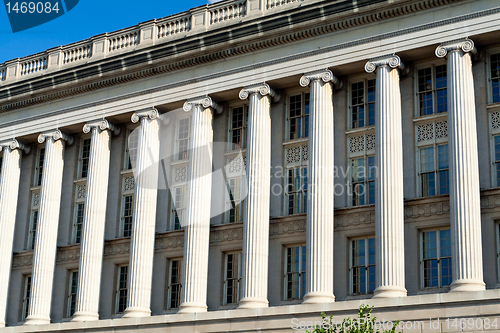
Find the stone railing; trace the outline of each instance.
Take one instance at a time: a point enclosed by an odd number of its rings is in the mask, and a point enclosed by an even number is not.
[[[235,24],[253,18],[255,14],[266,15],[266,11],[270,9],[271,13],[293,7],[287,4],[322,2],[326,0],[226,0],[209,5],[200,6],[185,12],[146,22],[110,33],[103,34],[81,41],[60,47],[56,47],[37,54],[0,63],[0,86],[9,84],[13,82],[27,78],[33,78],[43,74],[105,58],[109,55],[121,54],[145,47],[185,37],[186,35],[199,33],[220,27],[220,23]]]

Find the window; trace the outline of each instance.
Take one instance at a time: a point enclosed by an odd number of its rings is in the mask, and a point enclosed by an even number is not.
[[[230,115],[230,122],[229,139],[231,144],[230,150],[234,150],[239,149],[246,147],[246,135],[248,119],[248,110],[246,106],[241,106],[232,108]]]
[[[34,250],[35,243],[36,237],[36,233],[39,215],[39,211],[40,193],[35,191],[32,195],[31,210],[30,214],[29,229],[27,245],[27,249],[32,250]]]
[[[500,283],[500,223],[498,223],[496,227],[497,229],[497,259],[498,275],[498,279]]]
[[[91,140],[90,138],[88,139],[83,139],[80,153],[79,170],[79,178],[86,178],[88,174],[90,155]]]
[[[441,144],[433,146],[420,148],[420,168],[421,190],[421,194],[423,197],[443,194],[449,194],[449,176],[448,153],[448,144]]]
[[[350,265],[351,295],[372,293],[375,289],[375,237],[370,237],[368,238],[356,239],[351,241],[351,260]]]
[[[307,167],[308,163],[308,148],[307,144],[302,146],[298,146],[287,148],[285,150],[286,161],[285,178],[285,189],[284,193],[285,197],[285,215],[297,214],[302,213],[307,213],[307,193],[308,181],[307,177],[308,173]]]
[[[167,284],[167,295],[165,301],[165,310],[179,308],[181,299],[182,279],[182,259],[172,259],[170,261],[168,275]]]
[[[451,285],[452,279],[451,244],[450,228],[422,232],[421,272],[422,276],[422,288],[441,287]]]
[[[38,151],[35,170],[35,175],[34,186],[40,186],[42,181],[43,169],[44,160],[45,154],[45,148],[40,148]]]
[[[309,127],[309,115],[310,93],[302,93],[290,96],[289,97],[289,107],[288,130],[288,139],[291,140],[297,139],[304,138],[308,137]]]
[[[358,158],[351,159],[351,171],[352,175],[351,180],[352,206],[358,206],[368,204],[375,204],[375,156],[367,156]]]
[[[1,173],[3,161],[3,155],[0,155],[0,180],[1,178]]]
[[[31,284],[32,280],[31,275],[25,275],[23,278],[23,300],[22,304],[21,321],[25,321],[28,316],[29,308],[31,293]]]
[[[123,197],[123,205],[122,222],[123,220],[122,227],[122,236],[125,237],[130,237],[132,233],[132,229],[133,209],[133,195],[127,195]]]
[[[446,65],[432,65],[434,66],[418,69],[417,72],[418,79],[417,88],[417,98],[419,114],[420,116],[431,115],[433,114],[447,112],[447,70]]]
[[[70,271],[69,274],[68,292],[67,309],[67,318],[68,318],[72,317],[75,312],[76,308],[77,286],[78,288],[78,271]]]
[[[227,253],[225,256],[224,283],[224,305],[231,304],[237,304],[239,301],[239,286],[241,278],[241,252],[235,252],[233,253]]]
[[[285,274],[284,281],[285,291],[284,289],[285,300],[289,300],[302,299],[305,293],[306,273],[306,245],[298,246],[287,247],[285,250]]]
[[[350,106],[351,128],[357,128],[375,125],[375,79],[368,80],[364,80],[350,84]]]
[[[130,129],[128,132],[126,144],[125,159],[125,168],[123,169],[128,170],[133,169],[133,165],[135,165],[135,160],[136,160],[138,144],[139,136],[139,128],[134,128],[136,129]],[[134,163],[131,162],[134,161]]]
[[[81,241],[83,225],[84,213],[84,208],[85,204],[83,203],[78,203],[76,206],[76,213],[75,222],[73,228],[73,235],[74,243],[80,243]]]
[[[496,186],[500,188],[500,135],[496,135],[498,136],[494,136],[494,160],[495,168],[496,182]]]
[[[185,198],[186,200],[185,186],[182,186],[174,188],[174,199],[172,212],[173,218],[173,230],[179,230],[182,228],[185,215],[186,205]]]
[[[229,191],[228,193],[229,197],[229,201],[228,203],[230,207],[228,213],[228,223],[238,222],[243,220],[242,197],[242,178],[232,178],[228,179],[229,185]]]
[[[494,54],[490,55],[490,78],[491,82],[490,86],[491,92],[491,99],[492,103],[496,103],[500,102],[500,53],[496,54]]]
[[[118,272],[116,290],[116,294],[115,313],[119,314],[124,312],[127,306],[128,288],[128,265],[118,266]]]
[[[177,144],[176,150],[177,152],[177,160],[184,160],[188,159],[188,147],[189,143],[190,125],[190,118],[184,118],[179,120],[177,136],[176,144]]]

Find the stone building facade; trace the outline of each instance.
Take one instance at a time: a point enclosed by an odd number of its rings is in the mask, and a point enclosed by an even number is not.
[[[500,331],[500,42],[500,7],[496,0],[374,0],[342,1],[226,0],[0,64],[0,328],[0,332],[168,331],[193,332],[303,331],[326,312],[337,320],[356,313],[361,302],[373,305],[380,321],[402,320],[402,332]]]

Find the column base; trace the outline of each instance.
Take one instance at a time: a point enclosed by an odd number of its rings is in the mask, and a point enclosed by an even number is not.
[[[123,318],[132,318],[143,317],[147,317],[151,316],[151,311],[149,308],[135,307],[128,307],[124,312]]]
[[[25,321],[24,325],[30,326],[39,325],[45,325],[50,324],[50,319],[49,317],[35,316],[28,316]]]
[[[75,312],[72,319],[70,320],[73,322],[78,322],[95,321],[99,320],[99,316],[98,314],[93,312],[89,312],[79,311],[80,312]]]
[[[450,286],[450,292],[458,292],[477,291],[481,291],[487,289],[485,288],[485,284],[483,281],[479,280],[465,279],[461,279],[463,280],[455,280]]]
[[[2,328],[6,326],[6,323],[2,321],[0,321],[0,328]]]
[[[190,302],[192,303],[182,303],[179,308],[179,310],[177,313],[181,314],[186,313],[196,313],[207,312],[207,308],[208,308],[206,304],[198,303],[194,303]]]
[[[405,288],[397,286],[382,286],[375,289],[373,298],[389,298],[402,297],[406,297],[407,295],[407,291]]]
[[[238,309],[244,309],[261,308],[265,308],[269,306],[269,304],[268,300],[264,298],[248,297],[241,300],[240,300],[239,304]]]
[[[334,302],[335,302],[335,297],[333,294],[318,292],[308,292],[303,298],[303,304],[329,303]]]

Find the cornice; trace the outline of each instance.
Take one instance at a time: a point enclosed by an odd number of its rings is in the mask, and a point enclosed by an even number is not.
[[[373,23],[443,5],[458,2],[463,0],[425,0],[395,4],[387,4],[378,10],[371,8],[365,11],[363,7],[384,1],[374,1],[359,2],[356,8],[352,5],[339,9],[336,3],[319,4],[314,2],[310,7],[303,6],[265,18],[267,24],[259,24],[255,21],[248,21],[246,26],[232,29],[231,34],[225,29],[220,29],[206,36],[200,36],[182,44],[177,42],[162,44],[130,54],[125,54],[87,65],[83,65],[42,77],[5,86],[5,89],[0,89],[0,99],[10,98],[26,94],[31,94],[30,98],[21,98],[0,106],[0,113],[63,98],[159,74],[195,66],[209,62],[312,37],[363,25]],[[333,50],[370,42],[432,27],[455,22],[478,16],[477,13],[382,35],[309,52],[292,57],[300,58]],[[163,60],[175,55],[177,60],[181,54],[186,54],[186,59],[156,65],[145,69],[133,70],[129,67],[157,60]],[[262,40],[262,33],[291,26],[295,27],[293,31]],[[231,71],[235,73],[286,61],[283,59],[249,66]],[[243,45],[227,48],[227,43],[253,35],[257,36]],[[43,93],[61,84],[67,84],[74,81],[78,83],[57,92]],[[123,71],[130,68],[128,73],[97,80],[95,76],[104,76],[114,71]],[[198,51],[201,42],[206,49],[202,55],[187,56],[188,51]],[[317,18],[323,18],[322,23],[312,22],[313,27],[297,28]],[[180,86],[202,80],[198,78],[174,84]],[[500,10],[494,9],[481,12],[479,16],[492,14]],[[346,17],[324,20],[326,16],[341,15],[344,12]],[[215,76],[227,75],[226,71]],[[92,82],[83,83],[93,78]],[[358,12],[352,13],[355,8]],[[257,27],[251,31],[252,26]],[[189,46],[188,42],[194,44]]]

